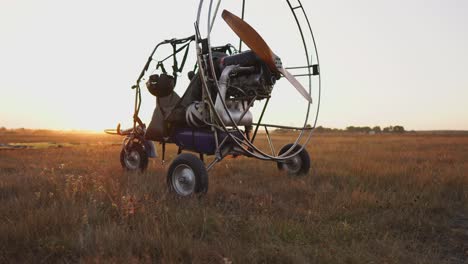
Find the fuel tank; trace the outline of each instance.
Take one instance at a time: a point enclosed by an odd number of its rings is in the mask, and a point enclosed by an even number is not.
[[[179,147],[184,150],[192,151],[198,153],[209,155],[214,155],[216,151],[216,143],[214,131],[202,129],[185,128],[181,128],[176,130],[174,134],[174,143]],[[228,137],[227,133],[221,132],[218,134],[220,143],[227,137]],[[231,140],[228,138],[225,144],[229,144]],[[242,135],[235,135],[239,138],[242,138]]]

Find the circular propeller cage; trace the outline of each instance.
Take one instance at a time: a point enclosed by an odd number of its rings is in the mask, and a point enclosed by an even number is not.
[[[257,147],[242,131],[236,123],[229,111],[225,100],[221,100],[225,111],[230,120],[234,125],[230,126],[226,126],[215,109],[215,105],[209,89],[209,82],[214,83],[218,89],[216,89],[219,97],[219,90],[220,84],[216,74],[211,43],[211,34],[216,18],[219,14],[222,0],[200,0],[199,4],[196,25],[195,23],[196,32],[195,36],[197,45],[197,61],[200,68],[199,71],[202,82],[204,98],[210,109],[210,117],[215,124],[213,126],[226,133],[231,140],[247,154],[261,160],[282,161],[288,160],[299,154],[306,146],[310,141],[318,120],[321,96],[321,77],[318,69],[320,64],[315,40],[310,22],[300,0],[277,0],[285,3],[289,8],[298,30],[304,51],[304,55],[307,62],[307,66],[301,67],[294,67],[297,69],[301,68],[308,72],[302,76],[308,77],[307,85],[304,86],[311,96],[313,89],[317,89],[316,94],[317,96],[312,103],[304,101],[307,105],[304,122],[302,128],[295,128],[299,133],[295,141],[288,150],[281,154],[274,153],[274,148],[272,147],[272,154],[269,154]],[[205,39],[207,43],[208,54],[203,54],[201,43]],[[258,123],[254,125],[257,131],[259,126],[262,127],[261,120],[268,104],[267,102]],[[244,19],[244,13],[246,5],[245,0],[239,2],[242,9],[242,19]],[[202,36],[199,30],[203,27],[206,31],[206,35]],[[272,145],[271,138],[267,131],[269,144]],[[315,116],[311,116],[311,111],[314,107]],[[207,13],[207,18],[201,15]],[[315,82],[317,87],[312,87]],[[299,144],[301,148],[296,148]]]

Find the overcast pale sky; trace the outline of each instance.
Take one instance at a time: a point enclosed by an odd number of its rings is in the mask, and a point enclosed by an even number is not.
[[[130,125],[133,97],[130,88],[155,44],[165,39],[192,35],[198,1],[189,0],[79,1],[49,0],[0,0],[0,126],[63,129],[101,129],[115,126],[118,121]],[[323,100],[319,125],[342,128],[351,125],[389,125],[400,124],[410,129],[426,130],[433,129],[468,129],[468,0],[329,0],[325,1],[303,0],[303,4],[312,23],[320,54],[323,79]],[[248,9],[246,20],[251,22],[286,62],[293,55],[291,38],[285,37],[291,31],[290,24],[292,18],[283,0],[247,0]],[[271,120],[288,125],[299,124],[302,119],[293,90],[279,89]],[[154,106],[154,98],[145,91],[142,118],[149,122]],[[222,20],[218,20],[218,40],[236,39],[222,30]],[[177,92],[182,93],[185,87],[178,87]],[[299,115],[289,113],[298,109]]]

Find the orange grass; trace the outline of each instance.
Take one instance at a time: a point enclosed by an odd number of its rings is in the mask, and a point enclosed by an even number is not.
[[[106,143],[119,143],[121,139],[102,135],[8,135],[2,134],[0,142],[33,142],[82,143],[73,147],[27,150],[0,150],[0,263],[16,262],[43,263],[57,262],[208,263],[321,263],[467,263],[468,252],[468,136],[432,135],[317,135],[308,147],[312,160],[312,169],[307,177],[292,178],[277,171],[275,164],[246,158],[228,159],[217,165],[210,173],[209,193],[202,198],[178,199],[168,194],[165,179],[167,166],[152,160],[148,172],[137,174],[123,172],[118,161],[120,147]],[[291,142],[291,135],[275,135],[279,146]],[[168,159],[174,158],[175,148],[170,147]]]

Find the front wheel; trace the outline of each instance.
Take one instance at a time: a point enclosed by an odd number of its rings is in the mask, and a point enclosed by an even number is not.
[[[169,168],[167,176],[167,183],[170,191],[180,196],[185,197],[190,196],[194,194],[206,193],[208,190],[208,173],[203,162],[197,157],[191,154],[183,153],[176,157],[176,158],[172,163]]]
[[[287,171],[288,174],[294,176],[302,176],[308,174],[310,167],[310,156],[305,148],[295,156],[285,161],[278,162],[277,165],[279,170]],[[281,155],[289,151],[294,144],[288,144],[281,149],[279,153]],[[292,153],[299,151],[302,147],[301,145],[297,144],[295,148],[288,153]]]
[[[148,166],[148,156],[145,150],[142,145],[134,142],[131,146],[125,146],[122,150],[120,154],[120,161],[123,168],[129,171],[145,171]]]

